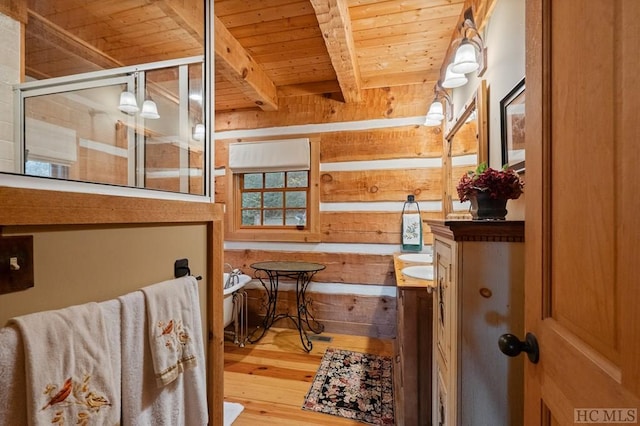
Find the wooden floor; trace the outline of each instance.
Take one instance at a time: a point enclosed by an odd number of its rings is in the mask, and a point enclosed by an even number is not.
[[[313,341],[313,349],[309,354],[303,350],[297,330],[272,328],[257,344],[248,344],[242,349],[229,341],[225,342],[225,362],[224,385],[225,401],[241,403],[245,408],[233,425],[238,426],[273,425],[362,425],[362,423],[330,415],[302,410],[301,406],[310,387],[325,350],[330,347],[388,356],[393,355],[393,341],[340,334],[322,333],[321,336],[333,338],[331,342]]]

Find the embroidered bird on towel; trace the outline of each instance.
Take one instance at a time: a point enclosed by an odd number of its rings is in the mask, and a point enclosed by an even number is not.
[[[42,411],[52,405],[60,403],[66,400],[71,393],[73,382],[71,377],[66,380],[61,388],[54,396],[50,398],[49,402],[44,406],[42,407]]]

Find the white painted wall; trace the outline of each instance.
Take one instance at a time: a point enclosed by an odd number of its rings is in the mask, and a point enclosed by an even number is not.
[[[20,82],[20,23],[7,16],[0,14],[0,48],[0,172],[13,172],[15,168],[14,158],[15,154],[14,133],[14,102],[12,85]]]

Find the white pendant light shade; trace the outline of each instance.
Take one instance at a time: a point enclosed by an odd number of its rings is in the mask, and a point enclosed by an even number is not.
[[[194,127],[193,137],[195,140],[200,141],[204,140],[205,136],[205,128],[204,124],[196,124],[195,129]]]
[[[140,114],[141,117],[149,119],[157,119],[160,117],[157,110],[157,106],[155,102],[151,100],[145,100],[142,107],[142,111]]]
[[[119,110],[123,112],[131,114],[137,112],[139,109],[137,105],[136,98],[131,92],[127,91],[123,91],[120,96]]]
[[[443,106],[441,102],[436,100],[432,103],[426,116],[427,121],[428,120],[440,121],[444,119],[444,115]]]
[[[440,126],[441,124],[441,120],[438,120],[430,119],[427,117],[425,121],[424,125],[430,127]]]
[[[476,50],[472,44],[466,40],[464,40],[457,49],[454,61],[451,70],[456,73],[466,74],[476,70],[479,68],[479,64],[476,58]]]
[[[448,64],[445,75],[445,79],[442,83],[442,88],[454,88],[462,86],[468,82],[468,80],[465,75],[453,72],[452,67],[453,64]]]

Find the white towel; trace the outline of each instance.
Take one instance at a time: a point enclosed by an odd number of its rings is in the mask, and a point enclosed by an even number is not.
[[[231,426],[244,409],[244,407],[242,404],[229,402],[225,401],[223,406],[224,412],[224,426]]]
[[[102,311],[98,304],[94,302],[58,310],[48,311],[17,317],[9,321],[19,329],[24,345],[27,391],[26,396],[27,418],[29,425],[58,423],[73,424],[85,422],[89,424],[114,425],[119,424],[120,412],[112,405],[119,397],[113,382],[113,373],[109,355],[109,345],[104,326]]]
[[[18,330],[13,326],[8,326],[0,329],[0,384],[3,389],[0,399],[0,426],[4,426],[27,425],[26,395],[26,380],[24,360],[24,350],[23,343]]]
[[[199,322],[201,318],[195,318],[191,297],[191,289],[188,284],[192,279],[197,287],[197,283],[193,277],[186,277],[159,283],[142,289],[145,297],[149,331],[148,335],[157,385],[164,386],[172,382],[185,370],[197,366],[197,361],[194,346],[194,322]]]
[[[118,418],[120,417],[121,405],[121,347],[122,343],[121,336],[121,306],[119,300],[113,299],[108,301],[99,303],[103,316],[108,343],[108,356],[111,366],[113,374],[114,396],[112,403],[112,409],[118,413]]]
[[[179,378],[166,386],[159,388],[156,384],[152,357],[147,336],[148,325],[144,294],[140,291],[134,292],[119,298],[122,306],[122,424],[134,426],[140,425],[175,426],[200,426],[208,423],[204,348],[203,344],[197,282],[193,279],[179,281],[190,289],[191,304],[194,317],[193,332],[194,346],[197,359],[197,366],[184,372]],[[176,279],[173,285],[179,285]]]

